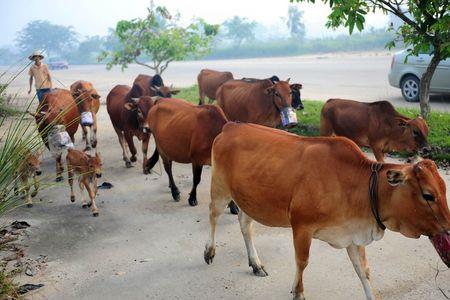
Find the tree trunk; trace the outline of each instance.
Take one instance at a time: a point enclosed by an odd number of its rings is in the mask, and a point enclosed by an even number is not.
[[[429,115],[430,111],[429,98],[429,92],[430,88],[431,80],[436,69],[441,59],[440,46],[435,47],[434,54],[431,61],[421,79],[420,84],[420,94],[419,94],[421,114],[423,118],[427,119]]]

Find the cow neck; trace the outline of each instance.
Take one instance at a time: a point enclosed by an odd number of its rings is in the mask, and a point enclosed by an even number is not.
[[[371,175],[369,181],[369,195],[372,213],[378,225],[382,230],[386,230],[386,226],[382,223],[379,212],[378,204],[378,187],[379,171],[382,169],[383,165],[382,163],[372,163],[371,168]]]

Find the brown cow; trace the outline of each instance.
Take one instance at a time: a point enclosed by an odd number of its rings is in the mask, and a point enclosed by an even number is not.
[[[172,170],[172,161],[180,163],[191,163],[193,174],[193,186],[188,201],[191,206],[197,206],[197,186],[200,182],[203,165],[211,165],[211,149],[214,138],[221,132],[223,125],[228,121],[219,106],[209,105],[196,106],[182,99],[159,99],[150,111],[147,118],[150,131],[154,136],[156,144],[156,148],[154,153],[148,161],[147,170],[149,172],[157,162],[160,154],[163,161],[165,170],[168,174],[172,197],[176,201],[180,201],[180,193],[173,179]],[[230,210],[236,214],[237,212],[234,203],[230,203]]]
[[[78,128],[80,115],[76,104],[70,91],[63,89],[54,89],[47,93],[46,93],[35,114],[35,119],[38,126],[38,130],[47,148],[49,148],[48,135],[49,130],[55,125],[64,125],[64,126],[73,143],[75,141],[74,136]],[[56,161],[56,181],[63,181],[62,171],[63,173],[63,166],[61,160],[61,153],[55,155]]]
[[[146,118],[149,110],[153,104],[153,99],[149,96],[144,96],[132,99],[131,95],[135,95],[141,92],[138,86],[135,85],[131,88],[125,85],[116,85],[110,92],[107,97],[107,110],[114,128],[117,134],[123,153],[123,159],[127,168],[132,167],[131,162],[135,162],[137,151],[134,144],[133,135],[142,141],[143,163],[143,168],[144,174],[147,159],[148,143],[149,141],[148,126]],[[132,155],[130,160],[125,143],[125,139]]]
[[[39,176],[41,175],[41,171],[40,166],[41,162],[39,158],[40,154],[38,153],[33,153],[28,149],[24,155],[25,159],[23,163],[19,167],[17,173],[18,180],[15,183],[15,187],[14,189],[16,194],[24,192],[25,196],[25,204],[29,207],[33,207],[32,198],[36,196],[38,192],[40,183]],[[30,193],[29,177],[33,177],[34,192]],[[20,179],[20,184],[18,183]]]
[[[425,120],[420,117],[411,119],[397,112],[390,102],[384,101],[369,103],[364,103],[351,100],[335,99],[329,99],[322,108],[321,119],[320,132],[322,136],[329,136],[333,135],[344,136],[351,139],[360,146],[371,147],[377,161],[384,162],[384,153],[392,151],[416,151],[429,150],[427,142],[428,128]]]
[[[71,202],[75,202],[75,197],[73,189],[73,182],[74,174],[78,175],[79,187],[81,192],[82,204],[82,208],[90,207],[94,217],[99,215],[98,209],[95,203],[95,197],[97,193],[97,178],[102,177],[102,162],[100,156],[96,151],[95,156],[93,156],[81,151],[69,148],[66,158],[67,165],[68,179],[71,191],[71,195],[70,198]],[[86,189],[90,198],[90,203],[87,204],[83,194],[84,187]]]
[[[281,125],[281,112],[286,112],[292,110],[292,89],[301,88],[300,84],[289,84],[289,79],[286,81],[279,81],[275,83],[268,79],[248,82],[244,80],[230,80],[226,82],[218,89],[216,97],[218,105],[222,108],[225,114],[230,121],[236,121],[254,123],[272,127],[276,127]]]
[[[216,93],[219,87],[225,82],[229,80],[233,79],[233,74],[230,72],[223,72],[207,69],[202,69],[199,74],[197,78],[199,91],[199,105],[204,105],[205,96],[209,97],[209,105],[216,99]]]
[[[141,96],[158,96],[162,97],[169,98],[173,95],[177,94],[180,90],[175,90],[169,87],[165,86],[163,80],[161,76],[157,74],[153,76],[145,75],[140,73],[133,82],[133,86],[138,86],[140,89],[132,89],[136,92],[130,96],[137,98]]]
[[[370,286],[368,265],[365,253],[365,246],[383,237],[385,227],[411,238],[418,238],[422,235],[431,236],[450,230],[450,212],[447,205],[445,182],[440,176],[436,166],[430,159],[414,164],[382,164],[369,160],[351,140],[343,137],[302,137],[282,131],[252,124],[228,123],[215,140],[212,149],[212,171],[210,212],[211,234],[204,253],[205,262],[211,263],[215,254],[215,231],[217,219],[232,198],[240,208],[239,221],[247,249],[249,263],[256,275],[263,276],[268,275],[258,257],[252,238],[252,225],[253,219],[267,226],[280,227],[292,227],[297,271],[292,291],[295,299],[304,299],[303,272],[308,263],[310,246],[313,238],[324,241],[336,248],[345,248],[363,285],[367,299],[375,299]]]
[[[79,112],[81,116],[80,124],[83,131],[83,138],[86,142],[86,146],[85,150],[90,150],[91,147],[96,148],[97,142],[97,121],[96,114],[98,113],[100,106],[100,96],[96,90],[90,82],[79,80],[74,83],[70,86],[70,90],[74,99],[77,103]],[[90,130],[90,139],[88,136],[88,127]]]

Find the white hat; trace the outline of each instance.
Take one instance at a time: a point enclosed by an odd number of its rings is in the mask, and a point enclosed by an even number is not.
[[[44,58],[44,54],[43,56],[42,52],[43,51],[37,50],[35,51],[28,57],[30,60],[34,60],[35,55],[36,56],[40,56],[42,60]]]

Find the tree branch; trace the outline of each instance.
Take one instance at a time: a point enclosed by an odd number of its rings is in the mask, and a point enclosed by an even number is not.
[[[149,68],[153,70],[155,70],[155,68],[145,63],[138,61],[138,59],[136,58],[133,60],[138,64]]]
[[[419,33],[421,33],[425,35],[429,35],[427,33],[422,30],[418,24],[409,18],[403,13],[399,7],[398,9],[388,1],[384,0],[379,0],[375,1],[369,0],[375,5],[380,7],[391,12],[395,15],[401,19],[407,24],[411,26],[416,29]],[[375,2],[379,2],[390,8],[390,10],[377,3]]]

